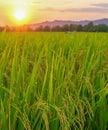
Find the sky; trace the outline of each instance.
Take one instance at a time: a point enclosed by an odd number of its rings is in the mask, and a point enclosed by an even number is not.
[[[0,0],[0,25],[12,25],[16,23],[14,22],[18,23],[18,22],[14,17],[13,15],[16,10],[21,9],[25,11],[26,12],[26,16],[25,20],[23,20],[22,24],[35,23],[43,22],[44,21],[63,20],[77,20],[75,21],[84,20],[94,20],[104,18],[108,18],[108,0]],[[19,24],[21,24],[20,22]]]

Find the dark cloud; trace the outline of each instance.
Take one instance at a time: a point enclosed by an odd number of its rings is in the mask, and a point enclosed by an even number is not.
[[[108,8],[108,3],[99,3],[97,4],[93,4],[90,6],[100,7],[104,8]]]

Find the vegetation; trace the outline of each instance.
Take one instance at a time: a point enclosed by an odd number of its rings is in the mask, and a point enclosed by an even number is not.
[[[41,31],[50,32],[48,31],[55,32],[62,32],[69,31],[74,32],[72,31],[83,32],[108,32],[108,26],[104,24],[95,25],[91,22],[86,25],[82,26],[83,25],[78,25],[72,24],[68,25],[68,24],[61,26],[58,25],[51,28],[49,26],[45,26],[45,27],[40,26],[34,30],[37,31]]]
[[[68,24],[61,26],[58,25],[53,27],[47,26],[42,26],[42,25],[34,29],[29,26],[28,24],[28,26],[12,27],[7,26],[3,27],[0,27],[0,32],[4,31],[5,30],[8,32],[64,32],[68,31],[73,32],[73,31],[82,32],[108,32],[108,26],[104,24],[94,25],[93,22],[89,22],[87,25],[81,26],[83,25],[78,25],[72,24],[68,25]]]
[[[0,34],[0,129],[3,130],[104,130],[108,129],[108,39],[108,34],[104,33],[73,33],[69,35],[62,33],[6,33],[4,32]]]

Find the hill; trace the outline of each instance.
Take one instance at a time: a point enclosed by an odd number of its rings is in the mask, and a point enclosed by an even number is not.
[[[92,20],[94,21],[90,20],[86,20],[78,21],[64,20],[60,20],[48,21],[43,22],[34,24],[30,24],[29,26],[34,29],[40,26],[44,26],[42,27],[47,26],[53,27],[58,25],[61,26],[62,26],[66,24],[75,24],[79,25],[77,24],[85,25],[89,23],[89,22],[93,22],[94,25],[103,24],[104,24],[108,25],[108,18],[103,18],[105,19]]]

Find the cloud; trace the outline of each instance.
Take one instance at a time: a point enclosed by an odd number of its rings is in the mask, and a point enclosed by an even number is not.
[[[59,12],[80,12],[93,13],[108,13],[108,9],[106,8],[95,8],[91,7],[87,8],[69,8],[61,9],[49,7],[41,9],[37,9],[40,11],[43,11],[56,12],[54,11]]]
[[[64,12],[67,12],[65,11],[70,12],[87,12],[87,13],[91,12],[94,13],[92,12],[97,13],[107,13],[108,11],[108,9],[98,8],[78,8],[74,9],[64,9]]]
[[[33,5],[38,4],[42,3],[42,1],[36,1],[38,2],[33,1],[32,4],[35,4]]]
[[[104,8],[108,8],[108,3],[99,3],[97,4],[91,4],[91,6],[100,7]]]
[[[52,11],[59,12],[64,12],[64,10],[55,8],[49,7],[46,8],[38,9],[36,10],[41,11],[51,11],[54,12]]]

